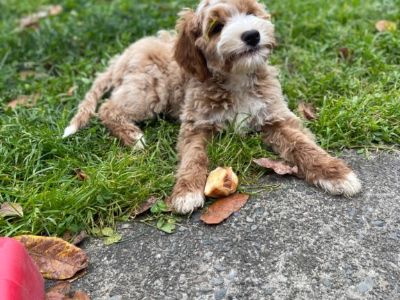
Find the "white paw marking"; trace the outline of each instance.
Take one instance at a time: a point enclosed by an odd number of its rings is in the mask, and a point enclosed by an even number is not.
[[[134,138],[136,141],[133,147],[134,150],[141,150],[145,148],[146,144],[145,139],[143,133],[138,133],[140,134],[136,134]]]
[[[344,179],[330,180],[321,179],[314,182],[317,186],[319,186],[328,192],[334,195],[343,195],[349,197],[354,195],[360,192],[362,186],[360,181],[354,172],[349,172]]]
[[[64,131],[64,133],[62,137],[63,138],[65,138],[71,135],[72,135],[78,131],[78,129],[76,125],[71,125],[67,127],[66,127]]]
[[[201,207],[203,206],[204,202],[204,197],[203,193],[199,192],[191,192],[184,195],[185,196],[177,197],[172,200],[172,204],[176,212],[183,214],[185,214],[193,212],[196,208]]]

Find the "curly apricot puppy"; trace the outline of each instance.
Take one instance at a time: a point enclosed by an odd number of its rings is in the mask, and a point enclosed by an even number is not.
[[[332,157],[316,144],[310,132],[303,127],[300,120],[289,110],[283,97],[276,69],[266,63],[274,43],[274,28],[263,5],[254,0],[203,0],[195,11],[187,9],[182,11],[176,27],[177,34],[164,31],[159,32],[158,36],[145,38],[133,44],[121,55],[115,58],[104,73],[100,74],[80,105],[77,113],[65,130],[64,137],[69,136],[88,123],[89,118],[95,114],[97,102],[107,90],[113,89],[111,96],[99,109],[99,117],[107,128],[125,144],[140,148],[144,146],[143,134],[136,123],[164,113],[181,120],[181,127],[178,145],[180,162],[172,198],[174,209],[180,213],[188,213],[203,205],[208,161],[206,153],[207,141],[213,133],[221,130],[233,121],[241,129],[251,128],[262,131],[264,141],[272,146],[284,159],[297,165],[301,173],[308,182],[319,186],[331,193],[352,196],[360,191],[361,185],[357,177],[342,160]]]

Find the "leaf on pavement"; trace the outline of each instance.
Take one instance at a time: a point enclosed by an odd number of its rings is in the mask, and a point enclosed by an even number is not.
[[[67,242],[60,238],[52,237],[46,237],[30,235],[22,235],[22,236],[13,237],[22,243],[25,247],[34,261],[35,261],[42,275],[47,279],[57,279],[59,280],[68,279],[72,277],[79,271],[86,268],[88,265],[88,258],[85,252],[81,249]]]
[[[87,231],[82,230],[81,232],[77,234],[73,234],[69,231],[66,231],[62,237],[62,239],[74,245],[78,245],[79,244],[88,237],[88,234],[85,232]]]
[[[60,5],[53,5],[49,6],[46,6],[41,8],[41,10],[37,11],[37,12],[24,17],[20,19],[20,27],[19,25],[20,30],[31,27],[34,28],[38,28],[39,26],[39,20],[50,16],[54,16],[60,14],[63,10],[62,6]]]
[[[393,32],[397,30],[397,26],[395,22],[390,21],[386,20],[381,20],[377,22],[376,21],[375,28],[380,32]]]
[[[297,175],[298,173],[298,167],[296,166],[291,167],[284,162],[282,161],[277,161],[266,158],[261,158],[259,159],[254,159],[253,162],[254,162],[258,165],[265,168],[271,169],[276,173],[280,175],[292,174]]]
[[[28,107],[35,105],[39,96],[39,94],[35,94],[31,95],[21,95],[7,103],[7,107],[11,108],[12,109],[16,108],[18,105]]]
[[[234,194],[227,197],[219,199],[209,206],[205,212],[201,215],[200,219],[207,224],[218,224],[227,219],[230,215],[239,210],[245,205],[249,198],[249,195],[245,194]]]
[[[154,196],[152,196],[150,197],[138,207],[133,211],[132,216],[135,217],[146,212],[147,211],[156,203],[158,199]]]
[[[71,292],[71,284],[68,282],[61,282],[47,290],[46,295],[46,300],[90,300],[89,296],[85,293],[81,291]]]
[[[298,110],[302,117],[303,116],[305,119],[310,120],[315,120],[316,118],[315,109],[313,105],[309,103],[301,102],[298,106]]]
[[[20,204],[19,203],[5,202],[6,203],[2,203],[0,209],[0,217],[4,217],[13,216],[23,217],[23,210]]]

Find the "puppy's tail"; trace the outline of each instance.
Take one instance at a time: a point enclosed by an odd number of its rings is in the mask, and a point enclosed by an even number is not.
[[[101,98],[105,92],[109,90],[113,85],[113,70],[112,65],[103,73],[99,74],[97,78],[94,82],[91,88],[87,93],[83,101],[79,105],[77,112],[70,122],[68,127],[66,127],[64,131],[63,138],[67,137],[77,132],[81,128],[85,126],[89,121],[91,117],[95,114],[97,103]]]

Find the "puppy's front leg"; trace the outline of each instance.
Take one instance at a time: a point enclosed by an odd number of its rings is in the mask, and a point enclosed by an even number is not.
[[[264,142],[271,144],[274,150],[278,152],[284,159],[298,166],[301,175],[303,175],[307,181],[321,187],[332,194],[339,195],[351,196],[357,193],[361,190],[361,184],[359,180],[352,170],[341,160],[331,156],[316,144],[298,119],[294,118],[273,123],[263,127],[263,138]]]
[[[173,190],[171,202],[174,210],[179,213],[185,214],[191,212],[197,208],[202,206],[204,202],[204,188],[206,183],[208,162],[206,147],[207,147],[207,142],[212,133],[212,129],[208,128],[194,128],[190,123],[183,123],[181,126],[178,142],[178,155],[180,160],[177,173],[177,180]]]

